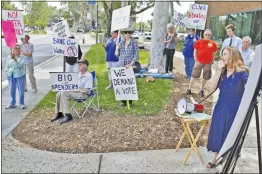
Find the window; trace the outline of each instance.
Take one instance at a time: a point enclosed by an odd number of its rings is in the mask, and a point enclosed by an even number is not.
[[[210,21],[209,28],[211,29],[212,33],[212,39],[217,40],[215,41],[223,40],[227,37],[226,33],[225,28],[228,24],[233,24],[236,28],[236,36],[242,38],[246,36],[250,36],[252,39],[252,44],[257,45],[261,43],[262,43],[262,27],[261,29],[262,23],[261,17],[262,15],[262,10],[258,11],[250,12],[246,12],[221,16],[210,17]]]

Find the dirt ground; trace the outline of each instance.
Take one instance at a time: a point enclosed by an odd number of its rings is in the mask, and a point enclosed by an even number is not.
[[[166,105],[162,111],[155,115],[138,117],[127,115],[120,115],[112,111],[105,111],[98,113],[91,111],[82,119],[75,118],[71,123],[60,125],[55,122],[51,124],[50,120],[54,112],[54,108],[51,108],[30,113],[17,127],[13,132],[13,136],[20,141],[30,146],[35,148],[49,151],[77,153],[98,152],[110,152],[133,151],[145,150],[168,149],[174,149],[183,133],[182,127],[178,117],[175,114],[175,108],[177,103],[181,98],[185,97],[185,93],[190,81],[184,78],[184,69],[183,60],[176,58],[174,61],[175,70],[174,91],[167,106]],[[197,145],[205,146],[207,141],[207,137],[209,126],[207,126],[202,135]],[[201,99],[198,94],[201,82],[199,80],[192,92],[196,94],[192,94],[196,101],[200,101]],[[212,96],[206,101],[204,103],[206,113],[211,114],[212,106]],[[191,127],[195,135],[198,132],[200,125],[196,124]],[[190,143],[185,139],[180,147],[190,147]],[[205,92],[206,96],[210,91],[206,88]]]

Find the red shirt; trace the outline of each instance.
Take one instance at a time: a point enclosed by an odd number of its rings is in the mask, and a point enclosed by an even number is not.
[[[213,57],[213,55],[212,54],[217,51],[217,45],[214,41],[210,40],[208,40],[200,39],[202,40],[198,40],[194,45],[194,47],[197,51],[197,59],[200,63],[204,64],[208,64],[212,63]]]

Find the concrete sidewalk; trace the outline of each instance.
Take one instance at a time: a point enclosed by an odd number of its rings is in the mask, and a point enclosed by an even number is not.
[[[49,72],[54,71],[62,71],[62,64],[63,60],[60,56],[39,68],[35,73],[39,90],[35,95],[29,90],[25,95],[25,103],[28,109],[24,110],[18,108],[10,110],[2,110],[2,172],[5,173],[54,173],[138,173],[214,173],[218,171],[218,169],[206,169],[204,165],[200,162],[195,152],[192,153],[186,165],[184,167],[183,162],[189,150],[189,148],[181,149],[177,152],[173,149],[148,151],[126,152],[98,153],[76,154],[50,152],[34,149],[14,139],[10,133],[48,92],[50,88]],[[235,172],[248,173],[250,172],[257,173],[258,169],[257,150],[255,128],[255,120],[253,118],[249,128],[247,136]],[[2,104],[9,104],[9,86],[2,91]],[[205,164],[212,158],[211,153],[208,153],[204,147],[200,147],[200,152],[204,159]],[[90,45],[80,45],[84,53],[89,49]],[[95,43],[87,34],[86,39],[92,41],[87,43]],[[261,114],[261,106],[260,108],[260,116]]]

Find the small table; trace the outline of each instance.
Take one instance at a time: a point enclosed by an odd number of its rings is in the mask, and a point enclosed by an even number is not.
[[[197,144],[198,141],[201,134],[203,130],[211,119],[211,116],[210,116],[206,118],[201,120],[195,120],[193,116],[192,117],[193,113],[187,116],[183,116],[177,113],[176,114],[179,118],[180,116],[180,121],[181,121],[184,132],[176,148],[176,152],[178,150],[181,144],[185,137],[186,136],[189,141],[191,146],[190,150],[187,155],[183,163],[184,166],[186,164],[188,159],[191,154],[192,151],[195,151],[197,154],[201,162],[204,163],[203,159],[198,149]],[[201,125],[201,127],[195,138],[190,127],[191,124],[195,124],[193,123],[200,123]],[[200,114],[199,112],[198,114]]]

